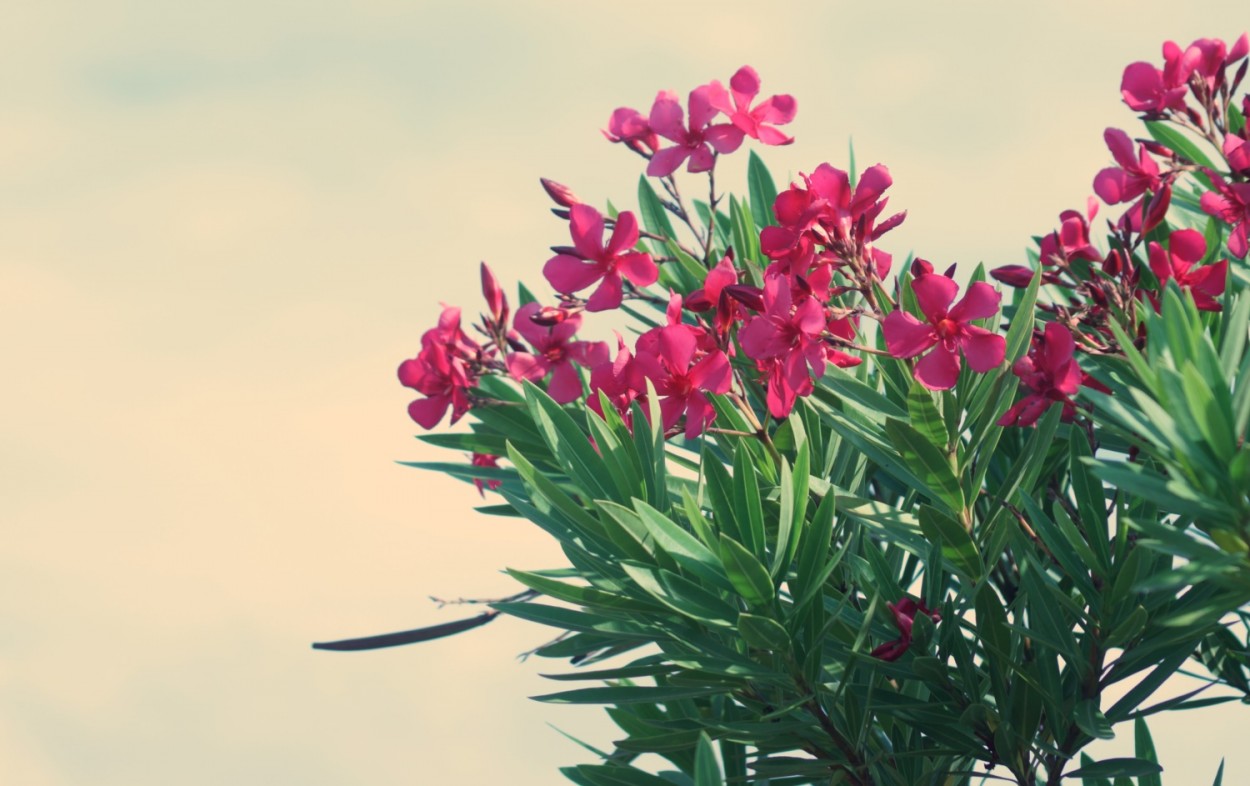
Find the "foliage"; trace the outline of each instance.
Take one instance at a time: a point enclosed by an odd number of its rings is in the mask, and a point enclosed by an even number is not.
[[[597,210],[558,183],[543,181],[571,235],[543,269],[558,298],[544,307],[523,286],[515,315],[497,279],[482,266],[486,310],[472,338],[449,308],[399,374],[420,395],[409,410],[423,428],[466,417],[468,430],[425,436],[429,443],[470,454],[471,461],[415,464],[475,483],[501,498],[482,512],[527,519],[560,542],[567,566],[508,572],[524,589],[491,609],[555,629],[535,654],[577,666],[550,679],[580,684],[535,698],[554,704],[602,704],[624,735],[594,763],[563,770],[581,786],[744,783],[959,784],[992,777],[1020,784],[1158,784],[1160,771],[1145,720],[1158,711],[1199,708],[1249,694],[1246,602],[1250,600],[1250,270],[1245,262],[1250,203],[1250,98],[1235,99],[1248,63],[1245,34],[1229,48],[1214,39],[1164,47],[1164,67],[1135,62],[1124,71],[1123,100],[1145,120],[1146,138],[1109,128],[1105,138],[1116,164],[1097,174],[1093,188],[1106,204],[1126,205],[1097,246],[1090,238],[1098,204],[1061,214],[1059,229],[1038,238],[1032,266],[1002,266],[988,274],[1009,288],[1007,302],[978,267],[964,287],[922,258],[899,266],[876,243],[906,215],[883,216],[891,175],[880,163],[859,173],[824,164],[780,191],[755,151],[748,156],[746,197],[718,194],[715,174],[746,139],[781,145],[797,104],[784,94],[756,103],[760,81],[752,68],[692,90],[685,110],[672,92],[661,92],[648,115],[618,108],[604,134],[647,160],[636,211]],[[620,308],[640,325],[633,344],[573,341],[585,314]],[[1137,755],[1093,762],[1081,750],[1131,720]],[[1204,676],[1204,687],[1178,699],[1151,701],[1156,689],[1183,669]],[[490,621],[491,615],[364,644],[382,646],[452,634]],[[684,200],[675,174],[681,166],[708,181],[707,202]],[[669,762],[659,775],[638,765],[643,753]]]

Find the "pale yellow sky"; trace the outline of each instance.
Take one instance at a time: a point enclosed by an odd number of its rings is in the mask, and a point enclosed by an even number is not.
[[[586,199],[630,205],[639,162],[602,140],[598,130],[619,104],[646,110],[657,89],[686,90],[753,63],[770,92],[797,96],[796,145],[761,151],[778,175],[844,161],[851,134],[863,165],[885,162],[895,175],[891,206],[911,212],[887,247],[944,262],[1021,262],[1028,237],[1049,229],[1060,209],[1082,205],[1094,173],[1108,161],[1101,130],[1133,121],[1117,96],[1121,68],[1133,59],[1156,59],[1163,38],[1236,37],[1248,24],[1242,3],[1175,3],[800,3],[772,9],[757,1],[689,4],[334,2],[177,4],[136,1],[43,3],[10,10],[0,31],[0,325],[6,363],[0,461],[0,778],[27,786],[94,785],[556,783],[555,768],[588,755],[542,724],[550,722],[603,744],[614,737],[598,711],[536,705],[524,697],[552,689],[536,675],[558,664],[514,661],[550,631],[512,621],[428,646],[350,655],[310,651],[308,642],[444,621],[427,595],[489,595],[510,590],[500,568],[558,565],[558,552],[535,527],[474,516],[472,488],[392,463],[441,455],[416,443],[394,367],[414,350],[442,300],[476,308],[477,262],[485,258],[506,281],[524,277],[538,289],[547,246],[567,238],[536,184],[540,175],[566,182]],[[1236,710],[1161,719],[1154,729],[1171,784],[1207,784],[1222,753],[1230,755],[1227,783],[1243,782],[1250,767],[1240,746],[1245,715]],[[729,180],[746,165],[741,155],[723,161]]]

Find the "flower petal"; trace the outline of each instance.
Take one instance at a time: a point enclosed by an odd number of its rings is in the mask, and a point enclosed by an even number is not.
[[[659,91],[650,111],[648,122],[652,130],[674,142],[683,143],[686,138],[686,131],[683,121],[683,111],[675,93],[668,91]]]
[[[964,296],[948,313],[949,318],[958,322],[964,322],[992,317],[996,314],[1002,296],[991,286],[984,282],[974,282],[969,287]]]
[[[591,285],[603,276],[603,271],[598,264],[585,262],[575,257],[562,254],[549,259],[543,269],[544,276],[557,292],[572,294]]]
[[[1005,357],[1006,342],[1004,337],[975,326],[965,326],[966,333],[960,342],[965,356],[971,369],[976,372],[983,373],[991,370],[1001,365]]]
[[[958,380],[960,369],[960,362],[958,354],[948,350],[944,345],[940,344],[918,362],[914,371],[914,377],[925,387],[931,390],[945,390],[954,386]]]
[[[658,268],[648,253],[628,253],[617,258],[617,270],[634,285],[640,287],[645,287],[655,283],[658,277]]]
[[[583,391],[581,378],[572,363],[562,362],[553,366],[551,379],[548,385],[547,392],[557,403],[564,404],[576,400],[582,396]]]
[[[586,310],[592,312],[610,310],[619,307],[622,301],[622,282],[619,274],[613,272],[604,276],[602,282],[587,301]]]
[[[897,310],[887,315],[882,325],[882,330],[891,356],[898,358],[911,358],[932,347],[939,340],[931,324],[920,322],[915,316],[903,311]]]
[[[920,310],[931,323],[936,323],[947,317],[947,311],[958,290],[958,285],[951,279],[945,276],[934,274],[923,274],[912,280],[912,288],[916,296]]]
[[[449,395],[439,395],[422,399],[418,399],[411,402],[408,408],[408,412],[411,418],[425,429],[432,429],[442,420],[452,400]]]
[[[691,149],[683,145],[679,145],[658,150],[651,158],[646,170],[647,175],[653,177],[666,177],[678,169],[690,153]]]
[[[590,259],[598,258],[603,253],[603,239],[604,225],[603,216],[594,208],[585,204],[578,204],[570,208],[570,232],[576,249],[584,257]]]
[[[614,230],[605,252],[606,256],[613,256],[633,248],[638,242],[640,234],[636,216],[631,211],[623,211],[616,216]]]

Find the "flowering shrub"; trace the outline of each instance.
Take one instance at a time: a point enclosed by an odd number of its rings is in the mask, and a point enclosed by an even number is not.
[[[570,564],[544,571],[508,571],[525,589],[477,618],[402,634],[316,646],[351,650],[435,638],[479,625],[504,612],[559,631],[536,655],[570,660],[579,669],[555,677],[605,683],[538,697],[556,703],[604,703],[626,736],[600,762],[563,771],[582,786],[741,783],[958,784],[983,775],[1021,784],[1160,782],[1145,719],[1155,713],[1250,696],[1244,606],[1250,599],[1250,337],[1250,268],[1245,261],[1250,210],[1250,98],[1237,95],[1248,66],[1246,34],[1228,46],[1215,38],[1163,46],[1163,62],[1129,64],[1121,84],[1124,103],[1144,121],[1145,137],[1110,128],[1104,134],[1113,165],[1094,175],[1091,189],[1115,213],[1098,234],[1098,201],[1062,213],[1025,264],[943,273],[923,258],[899,265],[878,245],[907,215],[886,212],[889,169],[819,164],[779,191],[757,153],[748,154],[746,198],[719,193],[715,175],[744,144],[786,145],[797,102],[786,94],[757,101],[761,79],[751,67],[691,90],[684,107],[674,92],[660,91],[648,112],[615,109],[603,134],[646,161],[635,211],[598,210],[558,183],[542,181],[573,242],[557,246],[541,272],[555,294],[542,303],[522,287],[516,311],[485,264],[481,272],[486,309],[469,335],[456,308],[447,308],[398,375],[417,395],[408,412],[424,430],[468,417],[470,430],[426,436],[430,443],[470,453],[470,462],[425,464],[499,495],[483,512],[528,519],[559,540]],[[576,341],[585,315],[622,308],[637,322],[633,340]],[[1080,751],[1133,720],[1138,756],[1093,762]],[[1152,693],[1182,667],[1204,674],[1210,695],[1149,703]],[[707,179],[707,201],[686,200],[678,184],[680,171]],[[658,776],[633,764],[641,753],[657,753],[675,768]]]

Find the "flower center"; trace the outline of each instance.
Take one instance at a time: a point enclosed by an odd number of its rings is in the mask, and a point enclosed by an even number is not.
[[[936,323],[935,327],[937,335],[944,340],[952,338],[958,335],[960,328],[959,323],[948,318],[943,318]]]

